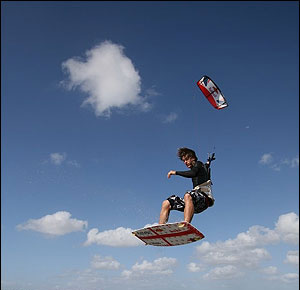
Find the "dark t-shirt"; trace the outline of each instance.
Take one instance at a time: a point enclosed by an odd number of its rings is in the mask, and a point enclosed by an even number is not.
[[[208,179],[208,175],[206,169],[203,167],[205,166],[201,161],[197,161],[194,167],[193,166],[190,170],[184,171],[176,171],[176,175],[177,175],[188,178],[192,178],[193,186],[194,189],[196,186],[201,184],[207,181]]]

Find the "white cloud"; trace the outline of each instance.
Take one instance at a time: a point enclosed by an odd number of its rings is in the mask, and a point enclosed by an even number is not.
[[[276,158],[270,153],[264,153],[258,162],[263,165],[268,165],[269,167],[270,168],[275,171],[280,171],[283,166],[287,166],[291,168],[299,167],[299,158],[298,156],[293,158],[286,158],[282,160],[276,160]]]
[[[216,267],[206,274],[205,274],[203,278],[209,280],[224,280],[237,278],[243,276],[243,273],[239,271],[240,270],[236,267],[231,265],[227,265],[227,266],[220,267]]]
[[[299,157],[296,157],[292,159],[291,162],[291,167],[299,167]]]
[[[175,121],[178,117],[178,115],[176,113],[172,112],[170,114],[166,116],[163,120],[163,123],[171,123]]]
[[[124,47],[113,43],[109,41],[104,41],[86,52],[86,59],[82,60],[75,58],[69,59],[62,64],[62,68],[68,75],[69,79],[63,82],[68,89],[78,88],[88,96],[84,101],[82,105],[89,105],[94,109],[96,116],[103,116],[110,117],[112,108],[123,108],[129,105],[133,105],[140,106],[143,110],[147,110],[150,106],[140,94],[141,90],[141,79],[131,60],[123,53]]]
[[[75,160],[70,160],[66,162],[68,163],[66,164],[68,164],[74,167],[79,168],[80,168],[80,164]]]
[[[299,218],[294,212],[282,215],[278,219],[273,230],[262,226],[251,226],[248,231],[238,234],[235,239],[230,239],[223,242],[210,243],[206,241],[196,248],[198,256],[202,263],[213,267],[217,267],[215,272],[214,269],[205,276],[207,278],[216,279],[221,276],[223,269],[227,273],[229,278],[231,271],[235,267],[238,269],[255,268],[259,267],[262,262],[270,259],[271,257],[268,251],[263,246],[279,243],[281,241],[292,244],[298,244],[299,240]],[[286,262],[292,263],[296,263],[299,254],[293,251],[290,251],[287,256]],[[232,266],[225,268],[219,267],[221,266]]]
[[[298,156],[290,159],[287,158],[282,161],[282,164],[284,164],[292,168],[299,167],[299,158]]]
[[[57,165],[61,165],[62,163],[66,158],[66,153],[51,153],[50,156],[50,160],[53,164]]]
[[[143,245],[145,244],[142,242],[132,234],[133,229],[120,227],[119,228],[112,230],[108,230],[101,232],[100,233],[98,229],[94,228],[89,231],[87,235],[87,239],[83,245],[88,246],[94,243],[98,244],[99,245],[103,245],[115,247],[129,247]]]
[[[282,240],[288,243],[297,244],[299,243],[299,219],[298,215],[292,212],[292,213],[285,214],[280,216],[276,224],[276,226],[275,231],[280,235]]]
[[[278,270],[277,267],[271,266],[264,268],[260,271],[263,273],[267,275],[276,275],[278,274]]]
[[[299,266],[299,251],[288,251],[285,262],[296,266]]]
[[[279,277],[281,281],[285,282],[286,283],[291,283],[298,282],[299,278],[299,274],[297,273],[286,273],[288,274],[284,274]]]
[[[130,278],[134,277],[135,278],[147,275],[168,275],[173,273],[173,269],[176,265],[178,261],[174,258],[170,258],[164,257],[163,258],[159,258],[153,261],[154,262],[149,262],[145,259],[141,264],[137,263],[130,269],[132,270],[124,270],[121,275],[125,278]]]
[[[88,226],[88,222],[75,219],[72,219],[70,213],[65,211],[60,211],[51,215],[47,215],[39,219],[31,219],[24,223],[17,226],[17,230],[30,230],[53,236],[59,236],[78,231],[83,231]]]
[[[200,272],[204,270],[204,266],[203,265],[192,262],[191,264],[190,262],[187,266],[188,270],[191,272]]]
[[[119,269],[120,267],[120,263],[111,257],[110,256],[104,257],[99,256],[101,255],[95,255],[93,258],[92,262],[91,260],[91,267],[95,269],[115,270]]]
[[[273,274],[272,270],[268,271],[269,270],[264,271],[263,273],[267,275],[265,278],[269,279],[267,280],[277,281],[285,283],[297,283],[298,285],[299,275],[298,273],[292,273],[282,274],[278,272],[276,268],[275,266],[276,272],[275,269]],[[269,268],[273,268],[274,267],[269,267]]]
[[[259,163],[264,165],[269,164],[273,161],[273,157],[271,153],[266,153],[264,154],[263,154],[259,162]]]
[[[80,166],[80,164],[75,160],[67,160],[67,154],[65,153],[61,153],[57,152],[55,153],[51,153],[50,156],[50,162],[58,166],[63,165],[61,164],[66,163],[71,166],[79,168]]]

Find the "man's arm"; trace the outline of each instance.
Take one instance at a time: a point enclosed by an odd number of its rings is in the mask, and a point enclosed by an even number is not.
[[[167,177],[170,178],[172,174],[173,175],[176,175],[176,171],[172,170],[170,172],[169,170]]]
[[[172,177],[170,176],[173,175],[177,175],[188,178],[192,178],[196,176],[197,176],[198,171],[197,168],[194,167],[193,169],[186,171],[178,171],[172,170],[168,172],[168,178]]]

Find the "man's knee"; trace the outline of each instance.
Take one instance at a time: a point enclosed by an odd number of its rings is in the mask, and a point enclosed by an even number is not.
[[[166,210],[170,210],[171,206],[170,202],[168,200],[164,200],[162,203],[162,208]]]
[[[192,202],[192,198],[190,194],[188,193],[187,192],[184,196],[184,199],[185,203],[188,202]]]

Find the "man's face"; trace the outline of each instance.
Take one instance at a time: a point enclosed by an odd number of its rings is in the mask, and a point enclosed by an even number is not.
[[[184,163],[188,168],[192,168],[195,163],[195,159],[194,157],[190,157],[187,155],[183,157],[182,156],[182,160]]]

